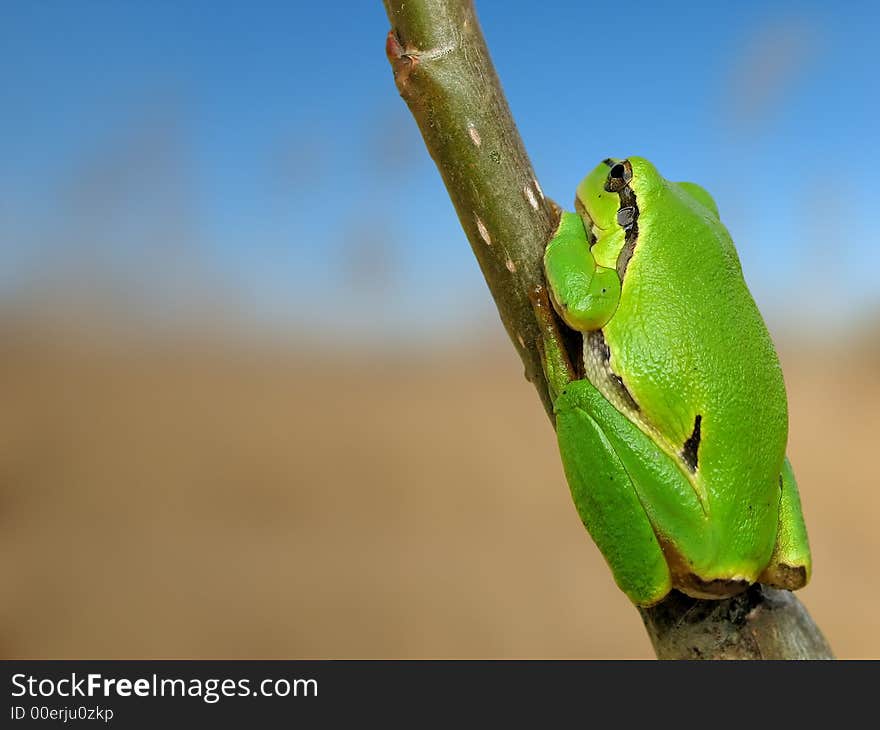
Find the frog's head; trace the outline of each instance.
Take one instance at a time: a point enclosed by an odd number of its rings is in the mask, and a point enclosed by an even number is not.
[[[575,201],[575,209],[582,217],[588,234],[593,241],[606,235],[618,228],[625,228],[633,213],[625,209],[638,205],[640,196],[648,196],[662,184],[662,179],[654,166],[644,158],[631,157],[624,159],[606,159],[591,171],[578,186]]]

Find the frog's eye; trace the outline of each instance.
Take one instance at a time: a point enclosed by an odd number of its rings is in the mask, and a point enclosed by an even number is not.
[[[632,179],[632,166],[627,159],[617,163],[612,166],[605,184],[605,190],[609,192],[618,192],[624,188]]]

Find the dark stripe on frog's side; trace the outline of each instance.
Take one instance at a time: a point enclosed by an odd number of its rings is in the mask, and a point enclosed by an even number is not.
[[[585,333],[585,340],[593,356],[601,362],[607,374],[607,383],[634,412],[639,412],[640,408],[621,377],[612,371],[610,364],[610,350],[605,340],[603,331],[600,329]]]
[[[589,350],[591,359],[601,364],[601,372],[605,374],[604,383],[594,383],[607,398],[611,394],[617,396],[633,414],[641,412],[641,408],[620,375],[614,372],[610,364],[611,353],[610,348],[605,339],[603,330],[599,329],[584,334],[585,346]],[[696,415],[692,433],[684,443],[682,449],[678,455],[686,469],[692,474],[696,473],[699,463],[699,448],[701,441],[702,414]],[[644,423],[644,413],[640,417]]]
[[[693,431],[691,435],[685,442],[681,453],[681,457],[691,472],[695,473],[698,467],[698,451],[701,439],[701,427],[702,415],[696,415]]]

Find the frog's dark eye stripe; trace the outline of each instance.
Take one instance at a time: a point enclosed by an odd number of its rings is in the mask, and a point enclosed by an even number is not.
[[[639,210],[636,199],[636,193],[629,185],[633,178],[633,170],[631,162],[627,159],[616,161],[609,158],[603,161],[610,169],[604,185],[604,191],[618,194],[620,205],[616,217],[617,224],[625,231],[625,242],[618,255],[616,269],[622,283],[635,249],[638,238],[638,224]]]
[[[618,225],[625,229],[633,225],[636,219],[636,210],[634,206],[627,206],[619,209],[617,213],[617,221]]]
[[[609,192],[620,192],[632,179],[632,166],[628,160],[624,160],[616,163],[612,166],[605,184],[605,190]]]
[[[609,167],[609,168],[614,166],[615,162],[612,158],[607,158],[602,161],[603,165],[604,164]]]

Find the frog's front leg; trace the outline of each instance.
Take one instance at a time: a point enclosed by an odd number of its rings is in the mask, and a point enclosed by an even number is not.
[[[796,590],[804,586],[809,580],[811,572],[811,557],[806,529],[796,482],[790,462],[786,456],[780,478],[781,494],[779,512],[779,523],[774,551],[768,566],[759,578],[760,582],[789,590]]]
[[[574,213],[562,212],[558,228],[546,249],[544,257],[545,273],[556,310],[571,328],[583,332],[598,329],[604,326],[615,313],[620,299],[621,285],[616,269],[598,265],[593,255],[581,217]]]
[[[630,478],[615,450],[592,413],[598,408],[614,409],[587,380],[576,380],[562,343],[545,291],[541,288],[533,298],[534,308],[542,329],[541,351],[555,411],[557,436],[564,469],[577,510],[584,524],[608,563],[619,587],[638,605],[651,605],[662,599],[671,589],[671,577],[663,552]]]

